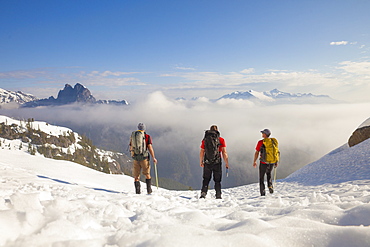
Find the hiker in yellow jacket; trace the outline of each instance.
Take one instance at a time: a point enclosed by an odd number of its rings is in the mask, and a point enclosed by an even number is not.
[[[255,169],[257,166],[257,160],[260,156],[259,176],[260,192],[261,196],[265,196],[265,189],[264,178],[266,173],[267,179],[267,183],[270,193],[274,192],[273,188],[271,172],[272,172],[273,168],[278,166],[279,156],[278,141],[274,138],[270,138],[271,132],[268,128],[261,131],[263,139],[258,141],[254,157],[253,166]]]

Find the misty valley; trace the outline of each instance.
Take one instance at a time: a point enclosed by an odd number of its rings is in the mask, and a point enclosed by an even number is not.
[[[147,132],[152,136],[154,149],[158,160],[158,172],[163,187],[171,189],[199,189],[202,177],[202,170],[199,164],[199,156],[200,144],[206,130],[214,123],[218,126],[222,137],[226,140],[230,166],[228,177],[223,176],[222,187],[232,187],[254,183],[258,180],[258,171],[251,166],[257,141],[261,139],[260,130],[267,128],[272,129],[272,135],[278,139],[281,153],[281,160],[276,178],[284,178],[295,171],[345,143],[359,122],[368,117],[356,104],[339,103],[335,101],[328,103],[329,96],[315,96],[311,94],[291,94],[273,90],[263,95],[255,91],[237,92],[224,96],[217,100],[194,99],[190,100],[181,99],[175,100],[170,99],[161,92],[153,92],[140,102],[119,104],[108,101],[97,101],[84,86],[76,83],[75,88],[67,85],[56,97],[41,100],[30,97],[28,105],[16,107],[7,107],[3,103],[0,114],[18,119],[33,119],[68,128],[92,141],[93,145],[99,148],[120,153],[124,156],[128,156],[129,137],[140,121],[147,125]],[[130,175],[131,163],[124,161],[120,171]],[[260,103],[269,96],[268,104]],[[275,99],[275,103],[271,103],[271,96]],[[304,101],[296,100],[300,97],[304,97]],[[279,98],[284,99],[279,104]],[[312,101],[307,104],[307,98]],[[8,92],[5,97],[10,97]]]

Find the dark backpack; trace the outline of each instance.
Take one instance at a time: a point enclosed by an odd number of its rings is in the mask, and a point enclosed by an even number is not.
[[[131,145],[131,154],[133,159],[139,161],[143,160],[148,159],[149,155],[146,144],[145,135],[146,133],[142,131],[136,131],[132,132],[130,141]]]
[[[205,133],[204,140],[205,154],[204,159],[204,163],[207,164],[212,164],[219,163],[221,162],[221,158],[219,150],[220,142],[219,137],[220,139],[220,133],[217,131],[211,130],[207,130]]]

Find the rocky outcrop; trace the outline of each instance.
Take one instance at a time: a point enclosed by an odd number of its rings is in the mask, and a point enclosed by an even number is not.
[[[73,87],[67,83],[64,88],[65,89],[60,90],[56,99],[52,96],[48,98],[28,102],[22,105],[22,107],[28,107],[49,106],[54,106],[71,104],[75,103],[84,104],[95,104],[124,105],[128,105],[128,102],[125,100],[120,101],[112,100],[96,100],[89,90],[89,89],[78,83]]]
[[[364,126],[366,127],[359,128],[355,130],[351,136],[348,141],[348,145],[351,147],[360,143],[364,141],[369,138],[370,138],[370,126]]]
[[[348,145],[351,147],[356,145],[370,138],[370,118],[364,122],[361,126],[354,131],[348,141]]]
[[[73,88],[70,84],[66,84],[63,90],[60,90],[56,99],[52,96],[47,99],[43,99],[29,102],[24,104],[23,107],[32,107],[43,106],[60,105],[64,105],[74,103],[96,103],[96,99],[92,96],[91,92],[81,84],[77,83]]]
[[[82,85],[78,83],[73,87],[67,83],[64,88],[64,89],[59,91],[56,101],[61,104],[67,104],[76,102],[89,103],[94,103],[97,101],[96,100],[92,95],[90,91]]]
[[[124,154],[103,150],[97,148],[90,139],[85,136],[81,136],[69,130],[57,135],[52,134],[54,127],[47,124],[48,128],[44,129],[37,123],[35,124],[33,119],[15,121],[11,119],[1,116],[5,121],[0,122],[0,148],[5,149],[4,140],[20,140],[21,142],[17,148],[20,150],[27,148],[29,153],[35,155],[37,152],[47,158],[71,161],[105,173],[120,174],[131,174],[132,160]],[[7,148],[11,149],[10,143]],[[45,126],[43,123],[41,126]]]

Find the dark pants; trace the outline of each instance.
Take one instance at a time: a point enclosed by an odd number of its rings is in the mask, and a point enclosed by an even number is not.
[[[218,163],[214,164],[205,164],[203,170],[203,179],[202,190],[200,191],[207,193],[208,189],[208,186],[212,176],[212,172],[213,174],[213,179],[215,183],[215,187],[214,187],[216,192],[216,196],[221,196],[221,189],[222,169],[222,163]]]
[[[265,186],[264,181],[265,173],[267,176],[267,183],[268,187],[272,187],[272,180],[271,173],[275,164],[266,164],[260,163],[259,170],[259,177],[260,191],[261,195],[265,195]]]

